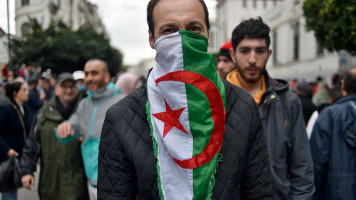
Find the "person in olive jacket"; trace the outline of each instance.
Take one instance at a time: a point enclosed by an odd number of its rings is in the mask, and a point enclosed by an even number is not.
[[[22,180],[23,186],[27,189],[31,190],[31,185],[34,185],[34,171],[36,171],[37,158],[40,158],[41,173],[40,174],[38,192],[41,200],[78,200],[87,198],[87,190],[86,181],[80,147],[81,143],[78,139],[67,144],[61,144],[57,139],[55,135],[55,128],[63,121],[69,118],[76,108],[79,101],[78,96],[78,89],[75,81],[70,73],[63,73],[58,76],[55,88],[55,95],[40,111],[34,120],[30,134],[23,152],[23,156],[20,163],[23,175]]]

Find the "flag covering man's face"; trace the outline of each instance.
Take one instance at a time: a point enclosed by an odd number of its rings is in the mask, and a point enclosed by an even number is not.
[[[205,15],[203,7],[201,3],[197,0],[160,0],[154,8],[153,10],[154,34],[149,31],[149,39],[150,45],[153,49],[155,45],[155,41],[158,37],[182,30],[191,31],[202,35],[208,38],[209,37],[207,28],[205,20]]]

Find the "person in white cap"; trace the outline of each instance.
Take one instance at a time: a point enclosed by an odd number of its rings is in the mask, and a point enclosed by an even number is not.
[[[73,75],[73,77],[76,82],[77,86],[79,90],[79,91],[83,91],[85,90],[85,86],[84,81],[85,75],[84,71],[80,70],[76,71],[74,71],[72,75]]]

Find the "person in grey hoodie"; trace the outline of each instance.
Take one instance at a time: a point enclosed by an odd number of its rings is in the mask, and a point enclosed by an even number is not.
[[[123,95],[121,91],[114,83],[110,82],[110,75],[108,71],[107,65],[104,61],[97,59],[91,59],[86,63],[84,68],[85,76],[84,80],[88,96],[80,102],[76,111],[68,120],[58,125],[56,134],[59,141],[63,143],[67,143],[75,139],[79,139],[83,142],[81,147],[85,170],[86,175],[88,179],[88,188],[90,199],[93,200],[97,199],[97,191],[98,165],[98,156],[101,131],[106,112],[110,106],[122,99]]]

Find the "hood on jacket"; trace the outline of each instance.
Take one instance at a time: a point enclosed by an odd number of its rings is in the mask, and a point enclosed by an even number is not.
[[[348,115],[347,119],[343,128],[343,135],[346,142],[349,145],[353,148],[356,148],[356,104],[356,94],[351,94],[353,95],[349,95],[338,100],[337,103],[347,102],[350,106],[350,110],[352,110],[351,114],[349,115]]]
[[[111,82],[110,81],[106,88],[104,88],[97,90],[91,91],[87,91],[88,98],[93,99],[98,99],[108,97],[112,97],[118,95],[116,94],[120,94],[123,92],[119,89],[120,88],[113,83]]]
[[[274,79],[270,77],[267,71],[265,71],[264,74],[266,82],[266,93],[270,92],[272,89],[272,88],[278,93],[287,90],[289,90],[289,85],[287,81],[280,79]]]
[[[344,130],[344,138],[348,145],[349,144],[352,148],[356,148],[356,118],[355,120],[346,126]]]

